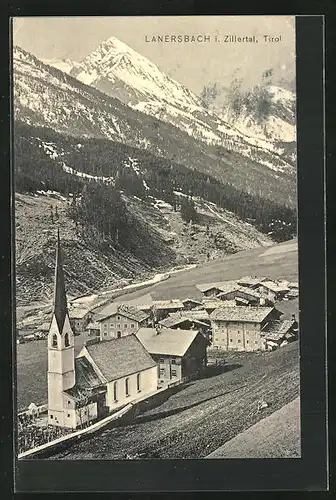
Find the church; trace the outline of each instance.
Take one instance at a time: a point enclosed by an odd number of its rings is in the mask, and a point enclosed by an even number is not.
[[[48,337],[48,424],[73,429],[79,428],[107,416],[112,412],[123,407],[127,404],[139,400],[156,392],[158,387],[158,372],[156,363],[134,333],[120,338],[110,338],[106,340],[94,339],[83,345],[77,356],[75,356],[74,333],[70,322],[66,295],[64,273],[62,263],[60,236],[58,231],[57,240],[53,312]]]

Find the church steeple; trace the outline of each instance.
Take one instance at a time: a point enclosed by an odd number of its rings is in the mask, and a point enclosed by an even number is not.
[[[67,302],[65,288],[64,274],[63,270],[59,228],[58,230],[57,237],[56,258],[55,277],[54,300],[54,313],[59,331],[61,333],[63,329],[64,324],[67,313]]]

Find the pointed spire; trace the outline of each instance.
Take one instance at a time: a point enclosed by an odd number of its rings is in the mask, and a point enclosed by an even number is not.
[[[62,265],[62,261],[59,229],[58,228],[57,241],[56,256],[55,277],[54,300],[54,312],[59,330],[60,334],[62,332],[67,312],[67,302],[65,288],[64,274]]]

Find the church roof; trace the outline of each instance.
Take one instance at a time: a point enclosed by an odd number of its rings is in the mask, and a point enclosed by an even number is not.
[[[91,390],[103,385],[103,383],[95,371],[89,360],[84,356],[80,356],[82,357],[75,358],[75,375],[76,381],[75,385],[71,388],[65,391],[65,392],[74,397],[78,399],[86,395],[88,391],[90,392]]]
[[[59,331],[62,332],[65,320],[67,313],[67,301],[66,296],[64,274],[62,264],[62,260],[60,238],[59,230],[58,229],[57,239],[56,256],[55,277],[54,300],[54,306],[53,311],[55,316]]]
[[[108,382],[154,367],[156,364],[149,354],[135,335],[132,334],[124,337],[102,341],[89,345],[85,346],[89,354],[99,370]]]

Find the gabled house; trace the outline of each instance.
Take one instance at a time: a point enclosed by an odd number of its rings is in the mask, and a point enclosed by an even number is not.
[[[298,336],[298,323],[295,318],[295,316],[290,320],[277,320],[273,321],[263,330],[262,335],[265,350],[273,350],[279,347],[287,344],[292,341],[297,340]]]
[[[105,340],[109,338],[119,338],[136,332],[141,326],[147,326],[150,320],[150,314],[127,304],[119,303],[112,303],[99,312],[99,318],[97,314],[96,320],[100,325],[100,339]]]
[[[237,287],[222,293],[218,295],[218,298],[223,301],[231,300],[235,300],[236,304],[238,305],[242,304],[243,305],[262,306],[266,305],[270,306],[273,305],[273,302],[254,289],[245,287],[242,287],[237,285]]]
[[[189,311],[201,306],[202,306],[202,302],[191,298],[187,298],[182,300],[184,310],[187,311]]]
[[[156,361],[160,387],[174,383],[183,382],[198,377],[203,371],[207,364],[206,349],[209,343],[200,332],[192,330],[176,330],[168,328],[140,328],[136,335],[150,355]]]
[[[70,323],[73,330],[75,334],[79,334],[85,331],[87,325],[90,321],[92,317],[92,313],[87,309],[78,307],[73,307],[69,309],[69,313]]]
[[[261,307],[241,306],[239,307],[222,307],[215,310],[210,314],[212,329],[212,344],[214,348],[218,348],[226,351],[233,350],[241,350],[252,351],[262,349],[263,345],[262,338],[262,332],[272,320],[279,319],[282,313],[273,307]]]
[[[165,318],[170,314],[183,310],[184,306],[182,301],[178,299],[174,299],[170,300],[160,300],[154,301],[152,310],[156,322],[157,322]]]
[[[169,328],[181,330],[194,330],[201,331],[199,332],[208,337],[210,328],[210,320],[205,320],[198,319],[192,315],[192,310],[189,315],[185,313],[176,313],[172,314],[159,322],[159,326]]]
[[[276,283],[272,281],[264,281],[258,286],[258,290],[263,296],[269,300],[273,301],[280,300],[289,292],[289,288],[288,287],[283,285],[279,285]]]
[[[265,281],[268,278],[263,277],[251,276],[247,276],[240,278],[237,282],[238,285],[252,289],[257,289],[261,283]]]

